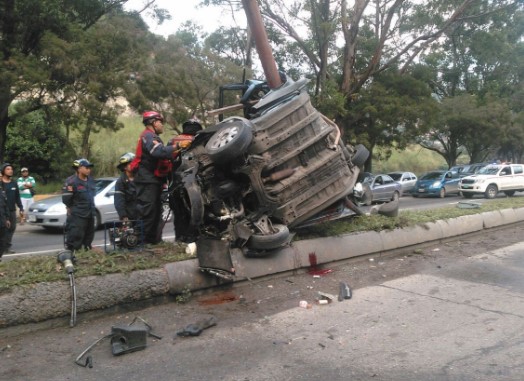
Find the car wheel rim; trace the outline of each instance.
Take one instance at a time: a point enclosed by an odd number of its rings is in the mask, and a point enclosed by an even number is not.
[[[225,128],[218,132],[218,137],[217,139],[213,141],[212,148],[216,149],[219,148],[223,147],[227,145],[233,140],[235,139],[239,132],[239,128],[235,126],[236,127]]]

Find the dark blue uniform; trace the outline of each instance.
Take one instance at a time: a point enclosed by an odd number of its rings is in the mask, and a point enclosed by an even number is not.
[[[162,182],[165,178],[160,177],[155,174],[159,161],[163,159],[167,159],[171,160],[176,155],[174,146],[165,146],[159,136],[150,130],[145,130],[141,136],[141,161],[135,179],[137,194],[137,204],[138,218],[142,220],[144,231],[144,242],[155,244],[161,241],[161,231],[159,231],[162,207],[160,198],[162,190]]]
[[[94,198],[96,194],[96,189],[94,181],[90,177],[85,181],[80,179],[77,175],[73,175],[66,180],[62,190],[62,200],[68,209],[68,214],[66,222],[66,248],[70,250],[79,250],[82,246],[86,249],[91,249],[95,229],[94,224],[94,220],[96,213]]]
[[[8,227],[7,229],[6,223],[9,219],[9,214],[10,216],[9,210],[7,206],[7,198],[5,193],[2,187],[0,187],[0,258],[1,258],[6,249],[6,238]]]
[[[10,227],[6,229],[4,241],[4,248],[5,252],[11,251],[12,242],[12,238],[16,229],[17,225],[17,216],[16,207],[18,206],[20,212],[24,212],[23,206],[21,201],[20,194],[17,182],[12,180],[9,182],[2,182],[2,186],[5,193],[8,212],[7,218],[10,222]]]
[[[114,204],[120,220],[126,218],[130,220],[135,220],[138,218],[137,207],[137,196],[135,183],[129,179],[126,173],[122,173],[116,182],[115,187]]]

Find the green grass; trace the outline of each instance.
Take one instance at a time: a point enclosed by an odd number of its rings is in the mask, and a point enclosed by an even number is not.
[[[524,207],[524,197],[517,197],[492,200],[485,202],[480,209],[461,209],[451,206],[431,210],[411,211],[402,211],[398,217],[391,218],[378,215],[355,217],[343,220],[329,222],[299,230],[295,236],[295,240],[344,235],[348,233],[371,230],[376,231],[389,230],[433,222],[437,220],[446,219],[496,210]],[[98,251],[81,252],[77,254],[78,261],[75,266],[77,277],[118,273],[128,273],[132,271],[156,268],[161,268],[164,264],[188,259],[189,257],[181,247],[168,243],[156,246],[153,250],[126,252],[117,252],[108,254]],[[22,286],[42,282],[50,282],[67,279],[63,269],[57,262],[55,256],[35,256],[30,258],[17,259],[0,263],[0,292],[6,292],[14,286]]]
[[[156,268],[160,268],[165,264],[188,259],[189,255],[185,253],[184,249],[169,243],[164,243],[149,250],[135,251],[120,251],[107,254],[102,251],[81,251],[76,253],[75,276],[79,277],[120,273],[129,273],[133,271]],[[44,282],[51,282],[68,279],[62,267],[57,261],[56,256],[34,256],[26,258],[16,259],[0,263],[0,293],[5,292],[15,286],[21,286]]]

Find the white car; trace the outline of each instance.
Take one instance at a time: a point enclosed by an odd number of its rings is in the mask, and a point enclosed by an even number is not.
[[[62,200],[62,195],[57,195],[34,202],[29,208],[27,219],[30,224],[43,227],[47,229],[63,229],[66,219],[66,207]],[[95,200],[96,213],[95,220],[96,229],[107,222],[114,221],[118,221],[118,215],[114,206],[114,191],[117,178],[110,177],[106,178],[100,178],[95,180],[96,193]]]
[[[459,183],[459,188],[464,198],[471,198],[476,194],[482,195],[486,198],[491,199],[495,197],[499,192],[503,192],[508,196],[513,196],[516,191],[524,191],[524,165],[520,164],[501,164],[497,165],[489,165],[479,170],[476,174],[462,178]]]

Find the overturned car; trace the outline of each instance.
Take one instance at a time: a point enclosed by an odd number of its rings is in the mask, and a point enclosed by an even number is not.
[[[290,241],[290,230],[306,222],[328,208],[346,201],[352,192],[362,166],[370,154],[364,146],[346,146],[341,142],[339,127],[322,115],[311,105],[305,80],[294,82],[288,78],[283,85],[267,93],[254,105],[246,105],[244,117],[231,117],[196,134],[193,144],[181,157],[170,190],[170,203],[175,215],[176,240],[196,243],[200,266],[233,273],[229,252],[232,248],[241,249],[246,256],[265,256]]]

